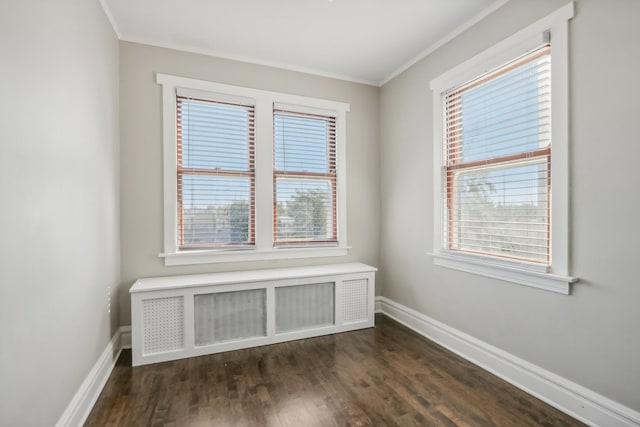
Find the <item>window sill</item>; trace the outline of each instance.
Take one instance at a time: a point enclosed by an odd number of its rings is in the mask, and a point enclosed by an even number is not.
[[[266,250],[253,249],[235,250],[215,250],[189,251],[173,253],[161,253],[158,257],[164,258],[165,266],[170,266],[213,263],[240,262],[246,262],[268,260],[278,260],[346,256],[350,247],[309,247],[301,248],[297,248],[277,248]]]
[[[435,265],[510,282],[554,292],[569,295],[570,293],[570,285],[578,281],[577,277],[566,276],[550,273],[529,270],[524,268],[520,268],[489,262],[484,260],[440,253],[435,254],[431,254]]]

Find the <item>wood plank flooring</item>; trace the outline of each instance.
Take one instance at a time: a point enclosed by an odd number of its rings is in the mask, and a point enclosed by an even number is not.
[[[94,426],[356,426],[577,426],[584,425],[382,315],[376,315],[376,328],[255,348],[132,368],[130,351],[124,351],[85,425]]]

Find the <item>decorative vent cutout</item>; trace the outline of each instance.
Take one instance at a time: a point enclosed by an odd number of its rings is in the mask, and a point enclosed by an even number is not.
[[[342,309],[343,323],[348,323],[366,320],[368,317],[368,279],[344,280],[343,283],[343,300]]]
[[[184,300],[182,296],[170,297],[142,300],[143,316],[143,354],[147,355],[184,349]]]
[[[325,283],[280,287],[275,288],[276,303],[275,305],[276,311],[276,334],[281,333],[310,328],[334,325],[334,292],[335,284],[332,282]]]
[[[226,341],[255,337],[266,336],[266,293],[265,289],[194,295],[195,327],[195,346],[201,346]]]

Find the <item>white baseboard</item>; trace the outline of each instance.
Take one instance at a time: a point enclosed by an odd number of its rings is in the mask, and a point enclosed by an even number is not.
[[[375,313],[383,313],[382,298],[384,298],[385,297],[376,296],[374,305],[374,309]]]
[[[132,344],[131,326],[127,326],[121,326],[119,330],[121,335],[121,349],[130,349]]]
[[[122,349],[131,345],[131,331],[130,327],[121,327],[115,334],[83,382],[56,424],[56,427],[75,427],[83,425],[90,413],[113,369]]]
[[[375,307],[377,312],[381,312],[425,337],[436,342],[464,358],[560,410],[591,426],[619,427],[640,426],[640,413],[575,383],[464,333],[403,305],[384,297],[376,297]]]

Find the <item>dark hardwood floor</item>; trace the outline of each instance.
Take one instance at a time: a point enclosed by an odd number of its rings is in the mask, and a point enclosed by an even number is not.
[[[583,424],[518,389],[382,315],[377,315],[376,328],[255,348],[132,368],[130,351],[123,352],[110,378],[87,421],[86,426],[408,426],[577,426]]]

